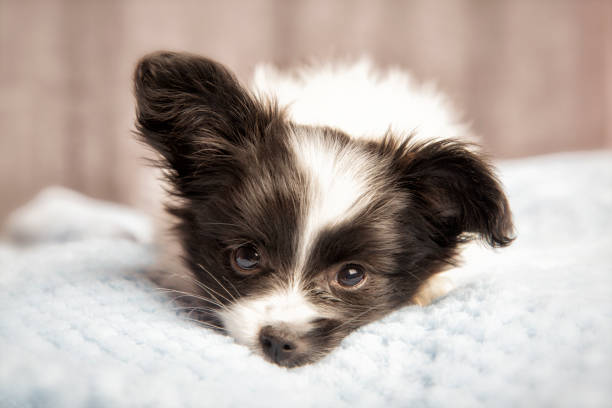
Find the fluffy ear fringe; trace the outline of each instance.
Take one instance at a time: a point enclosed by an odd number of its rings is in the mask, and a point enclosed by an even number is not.
[[[476,146],[455,140],[441,140],[426,142],[412,142],[409,137],[402,143],[391,137],[386,137],[381,146],[381,150],[391,155],[395,170],[398,174],[402,188],[408,190],[414,204],[420,208],[437,233],[435,239],[445,244],[448,237],[454,237],[455,242],[465,240],[474,234],[492,247],[501,247],[509,245],[514,239],[512,217],[508,202],[502,187],[492,167],[481,153],[476,153]]]
[[[134,89],[136,100],[136,128],[143,141],[152,147],[161,155],[162,159],[158,164],[165,169],[172,185],[178,189],[177,193],[185,196],[214,190],[216,184],[226,183],[229,170],[236,172],[236,161],[242,149],[264,136],[269,127],[282,122],[282,114],[274,102],[262,103],[241,86],[233,74],[221,64],[206,58],[190,54],[162,51],[145,56],[138,62],[134,76]]]

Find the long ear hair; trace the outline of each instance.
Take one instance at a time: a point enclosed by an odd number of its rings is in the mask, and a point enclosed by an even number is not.
[[[282,123],[282,116],[274,103],[262,104],[242,86],[231,72],[219,63],[206,58],[184,53],[157,52],[146,56],[138,62],[134,77],[134,88],[137,106],[136,113],[136,127],[143,140],[159,152],[163,159],[162,163],[178,193],[187,196],[212,192],[220,186],[228,183],[227,177],[238,169],[237,159],[244,148],[255,143],[270,126]]]
[[[481,154],[474,151],[474,146],[459,141],[449,140],[442,140],[418,143],[408,139],[402,143],[396,142],[389,136],[382,142],[381,149],[393,156],[392,162],[402,188],[408,191],[412,204],[418,208],[431,227],[432,239],[442,246],[451,246],[474,235],[493,247],[507,246],[514,240],[512,217],[508,202],[501,185],[495,174],[492,166],[485,160]]]

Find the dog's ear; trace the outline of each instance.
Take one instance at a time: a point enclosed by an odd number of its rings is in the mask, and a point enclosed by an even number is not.
[[[224,166],[231,167],[234,163],[229,163],[245,145],[255,143],[270,124],[280,117],[273,104],[264,106],[245,89],[240,84],[233,74],[221,64],[205,58],[184,53],[158,52],[146,56],[140,60],[135,71],[134,86],[137,105],[136,114],[136,127],[142,138],[163,156],[163,164],[171,173],[172,182],[180,189],[189,189],[192,181],[196,179],[202,181],[209,171],[222,172]],[[205,177],[210,180],[215,177]]]
[[[431,227],[432,239],[444,246],[451,245],[474,234],[493,247],[509,245],[513,239],[513,228],[512,217],[508,202],[501,185],[495,175],[492,167],[473,146],[456,141],[443,140],[439,141],[413,144],[407,141],[395,150],[395,163],[403,188],[407,189],[411,198],[411,205],[416,206]]]

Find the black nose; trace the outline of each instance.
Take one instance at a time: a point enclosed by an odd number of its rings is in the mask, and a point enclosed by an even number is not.
[[[287,365],[295,355],[297,350],[297,343],[291,339],[292,336],[284,330],[277,329],[271,326],[266,326],[261,330],[259,338],[264,354],[270,358],[274,362],[280,365]]]

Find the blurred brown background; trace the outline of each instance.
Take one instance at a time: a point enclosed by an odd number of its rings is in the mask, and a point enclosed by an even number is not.
[[[612,1],[602,0],[430,1],[307,0],[183,1],[140,0],[110,1],[30,0],[0,0],[0,220],[45,185],[61,184],[97,197],[141,205],[147,196],[147,169],[143,167],[144,150],[132,138],[133,106],[130,81],[134,64],[143,53],[162,48],[195,52],[210,56],[232,67],[246,82],[254,65],[262,60],[289,67],[311,58],[369,55],[382,67],[397,65],[410,69],[419,79],[433,79],[447,92],[484,139],[485,147],[497,157],[508,158],[567,150],[612,148]]]

